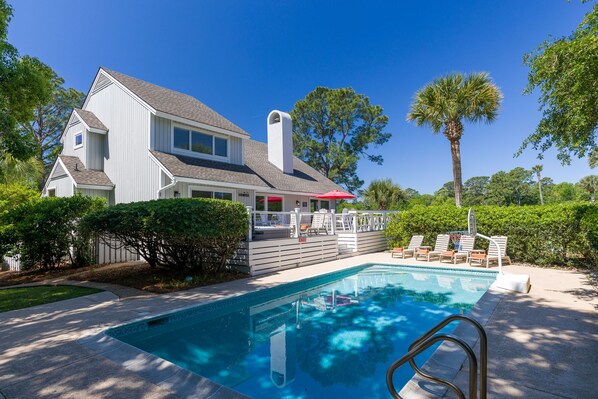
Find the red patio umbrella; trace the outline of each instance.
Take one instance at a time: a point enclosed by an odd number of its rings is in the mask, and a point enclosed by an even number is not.
[[[324,194],[318,195],[317,194],[316,198],[325,199],[353,199],[357,197],[353,195],[339,190],[334,190]]]

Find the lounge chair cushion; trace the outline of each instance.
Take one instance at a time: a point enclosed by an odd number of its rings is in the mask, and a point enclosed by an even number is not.
[[[453,250],[449,251],[443,251],[442,254],[444,256],[453,256],[455,253],[455,251]]]
[[[396,247],[398,248],[393,248],[392,251],[397,252],[401,252],[405,249],[401,247]]]
[[[469,256],[472,258],[477,259],[484,259],[488,256],[486,254],[478,253],[473,253]]]
[[[417,252],[419,254],[427,254],[431,251],[428,249],[418,249]]]

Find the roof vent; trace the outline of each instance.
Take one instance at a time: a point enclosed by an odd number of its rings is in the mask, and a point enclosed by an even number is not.
[[[274,109],[268,116],[267,123],[268,139],[268,160],[284,173],[293,174],[293,156],[292,133],[292,120],[289,114]]]

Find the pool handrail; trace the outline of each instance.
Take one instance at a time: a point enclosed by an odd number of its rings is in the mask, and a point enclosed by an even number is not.
[[[388,368],[386,381],[389,390],[394,399],[402,399],[396,390],[392,377],[395,371],[407,361],[416,373],[424,378],[448,387],[461,399],[465,399],[465,396],[461,389],[452,383],[437,377],[427,374],[418,367],[414,360],[417,355],[430,346],[439,341],[447,340],[455,343],[461,347],[466,353],[469,359],[469,399],[476,399],[477,395],[477,359],[471,347],[464,341],[460,338],[449,334],[443,334],[433,335],[447,325],[456,320],[469,322],[476,329],[480,337],[480,399],[487,399],[487,335],[482,325],[476,320],[470,317],[463,315],[451,315],[429,330],[411,344],[406,354],[396,361]]]

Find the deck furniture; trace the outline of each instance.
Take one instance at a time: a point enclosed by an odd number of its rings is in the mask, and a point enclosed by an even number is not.
[[[431,250],[431,247],[424,246],[415,251],[415,260],[422,258],[429,262],[432,258],[438,257],[439,258],[443,252],[448,250],[449,243],[450,239],[450,235],[446,234],[441,234],[437,236],[437,239],[433,250]]]
[[[313,216],[311,226],[307,230],[307,234],[313,234],[317,235],[321,233],[328,234],[328,231],[326,223],[326,219],[328,215],[325,213],[315,213]]]
[[[455,250],[449,251],[443,251],[440,256],[440,262],[447,260],[451,261],[454,264],[456,264],[458,259],[462,259],[468,263],[470,254],[473,250],[475,239],[475,237],[466,236],[462,236],[459,242],[460,246],[460,249],[456,251]]]
[[[471,266],[474,262],[484,266],[484,263],[487,269],[489,266],[490,262],[498,262],[499,256],[504,260],[511,264],[510,257],[506,255],[507,240],[508,236],[491,236],[491,239],[497,242],[500,248],[500,256],[495,244],[491,241],[489,245],[488,254],[479,251],[475,251],[470,255],[469,259],[469,263]]]
[[[391,250],[391,257],[394,258],[396,254],[398,258],[406,258],[410,253],[410,256],[414,256],[415,252],[421,245],[423,241],[424,235],[414,235],[411,239],[409,244],[407,248],[398,247]]]

